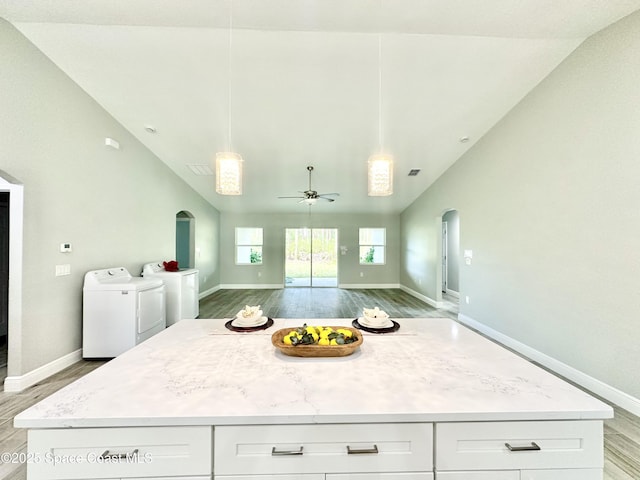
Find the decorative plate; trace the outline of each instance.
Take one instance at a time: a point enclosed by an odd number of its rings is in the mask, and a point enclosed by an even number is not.
[[[348,356],[355,352],[363,341],[363,335],[357,330],[349,327],[341,326],[330,326],[335,330],[342,328],[351,331],[357,340],[352,343],[341,345],[330,345],[326,346],[320,345],[288,345],[283,342],[284,337],[291,331],[295,329],[295,327],[281,329],[273,333],[272,338],[272,344],[283,353],[290,356],[305,357],[333,357]]]
[[[225,323],[225,327],[230,330],[236,332],[250,332],[264,330],[272,326],[274,322],[272,318],[268,318],[264,324],[260,325],[253,326],[247,327],[241,327],[232,325],[233,319]]]
[[[389,327],[381,328],[374,328],[365,326],[359,323],[358,319],[353,319],[352,324],[355,328],[371,333],[389,333],[397,331],[401,327],[396,321],[392,320],[393,325]]]

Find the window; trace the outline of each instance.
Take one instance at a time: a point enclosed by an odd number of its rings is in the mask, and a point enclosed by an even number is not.
[[[385,246],[386,228],[359,228],[359,250],[360,264],[380,265],[385,263]]]
[[[263,232],[263,228],[236,228],[236,264],[248,265],[255,264],[262,264]]]

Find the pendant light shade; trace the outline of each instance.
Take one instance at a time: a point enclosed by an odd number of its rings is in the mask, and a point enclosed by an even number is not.
[[[393,157],[388,154],[379,153],[371,156],[368,161],[368,196],[389,196],[393,194]],[[382,36],[378,34],[378,128],[379,150],[383,151],[382,105]]]
[[[231,118],[232,107],[231,103],[232,97],[232,77],[231,73],[232,61],[232,37],[233,27],[232,0],[229,1],[229,28],[228,51],[228,90],[227,94],[228,108],[228,147],[229,151],[216,153],[215,171],[216,177],[216,192],[221,195],[242,195],[243,169],[243,159],[239,154],[232,151]]]
[[[242,158],[239,154],[232,152],[220,152],[216,154],[216,193],[223,195],[242,195],[242,173],[243,162]]]
[[[370,157],[368,161],[368,196],[388,196],[393,194],[393,157],[386,154],[377,154]]]

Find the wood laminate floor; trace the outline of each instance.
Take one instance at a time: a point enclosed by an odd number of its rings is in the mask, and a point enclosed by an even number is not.
[[[445,295],[443,309],[436,309],[400,290],[394,289],[358,290],[291,288],[282,290],[221,290],[202,300],[200,304],[200,318],[230,318],[245,305],[261,305],[269,317],[288,318],[356,318],[363,307],[378,306],[395,318],[418,317],[436,318],[440,317],[457,318],[457,299]],[[87,361],[83,360],[20,393],[0,392],[0,453],[26,452],[26,430],[13,428],[13,418],[16,414],[106,362],[100,361]],[[640,419],[627,411],[614,407],[615,418],[605,421],[604,451],[605,463],[604,480],[640,480]],[[26,480],[26,468],[24,464],[0,464],[0,480]]]

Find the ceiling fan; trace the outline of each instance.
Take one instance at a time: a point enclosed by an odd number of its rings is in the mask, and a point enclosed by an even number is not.
[[[335,199],[329,197],[335,196],[339,196],[339,193],[326,193],[320,194],[316,191],[311,189],[311,174],[314,169],[314,166],[306,166],[309,173],[309,185],[308,190],[298,192],[304,195],[300,196],[281,196],[277,198],[282,199],[286,199],[291,198],[300,199],[299,203],[306,203],[309,205],[313,205],[319,200],[331,202],[335,202]]]

